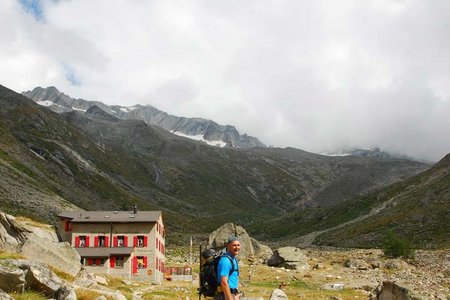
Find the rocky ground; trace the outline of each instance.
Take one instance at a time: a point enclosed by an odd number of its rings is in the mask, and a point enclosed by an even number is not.
[[[365,290],[369,290],[374,286],[384,281],[392,281],[403,287],[408,289],[417,296],[424,299],[450,299],[450,250],[429,251],[417,250],[414,259],[402,260],[385,258],[381,250],[347,250],[331,249],[327,250],[315,248],[306,249],[306,254],[313,268],[310,274],[312,280],[322,281],[327,278],[344,283],[344,287]]]

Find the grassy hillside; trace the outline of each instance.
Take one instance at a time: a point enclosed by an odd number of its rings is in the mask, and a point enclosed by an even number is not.
[[[330,231],[320,235],[316,241],[318,244],[329,245],[368,247],[379,246],[388,231],[392,231],[398,236],[409,241],[417,247],[423,248],[450,247],[450,153],[429,170],[406,180],[392,185],[380,192],[367,195],[367,203],[373,205],[385,204],[386,208],[361,221],[339,229]]]

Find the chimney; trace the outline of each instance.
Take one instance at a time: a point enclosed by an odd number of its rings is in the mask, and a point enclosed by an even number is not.
[[[133,214],[137,214],[137,204],[134,204],[133,213]]]

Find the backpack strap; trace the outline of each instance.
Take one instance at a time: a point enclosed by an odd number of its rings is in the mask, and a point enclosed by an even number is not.
[[[239,269],[235,267],[235,265],[234,261],[229,255],[225,254],[223,254],[222,257],[226,257],[230,260],[232,267],[232,268],[229,273],[229,276],[227,277],[230,277],[234,271],[238,271],[237,272],[239,276]]]

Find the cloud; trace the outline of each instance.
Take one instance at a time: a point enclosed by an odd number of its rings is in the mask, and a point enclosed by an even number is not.
[[[0,47],[0,79],[3,84],[20,92],[38,86],[54,85],[64,92],[74,97],[125,105],[150,104],[171,114],[212,119],[218,123],[235,125],[238,130],[259,137],[264,143],[282,147],[291,146],[314,152],[330,151],[351,147],[376,147],[421,158],[436,160],[450,152],[449,130],[450,96],[450,40],[447,35],[450,24],[450,5],[445,1],[405,1],[395,0],[365,1],[287,1],[283,0],[241,1],[129,1],[121,0],[110,2],[99,0],[56,1],[50,0],[20,2],[0,0],[0,31],[5,41]]]

